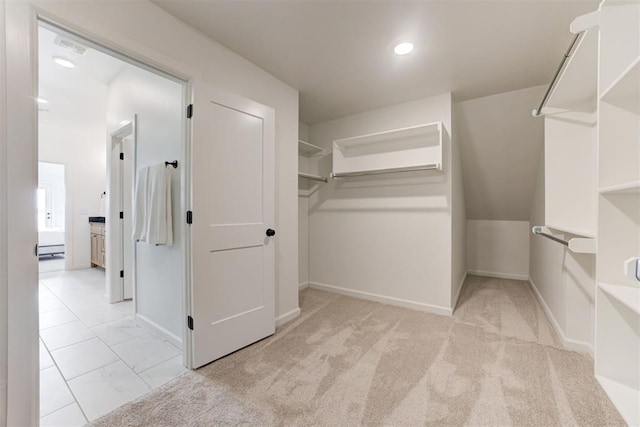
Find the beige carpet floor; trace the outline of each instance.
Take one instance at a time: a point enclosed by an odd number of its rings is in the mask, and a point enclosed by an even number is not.
[[[526,282],[468,276],[454,317],[438,316],[311,289],[301,292],[301,316],[278,329],[275,335],[196,371],[188,373],[137,400],[118,409],[95,422],[96,426],[326,425],[422,425],[445,426],[478,425],[507,426],[596,426],[625,425],[593,377],[593,361],[588,356],[562,349],[552,328]]]

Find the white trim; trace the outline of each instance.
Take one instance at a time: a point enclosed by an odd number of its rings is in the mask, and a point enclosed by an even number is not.
[[[125,244],[132,244],[132,254],[131,271],[124,271],[130,277],[132,284],[132,296],[135,296],[135,283],[137,275],[136,245],[127,239],[125,243],[122,230],[123,224],[119,219],[119,211],[124,209],[119,200],[122,196],[122,190],[123,166],[120,161],[119,153],[124,151],[124,138],[132,137],[133,150],[129,150],[134,154],[131,160],[132,174],[132,183],[135,183],[136,175],[137,129],[137,115],[134,114],[131,121],[111,132],[107,142],[106,189],[106,197],[108,210],[105,214],[107,224],[112,225],[105,228],[106,261],[105,265],[106,279],[106,292],[110,303],[122,302],[125,298],[124,287],[124,280],[119,277],[119,270],[126,270],[124,263],[124,248]],[[136,312],[136,298],[134,298],[134,312]],[[132,216],[134,212],[128,212],[126,216]],[[132,195],[135,191],[131,187]]]
[[[593,358],[593,348],[591,344],[587,342],[570,339],[565,334],[541,295],[532,279],[528,277],[528,281],[537,299],[544,311],[551,324],[552,324],[558,335],[564,348],[568,350],[589,354]]]
[[[136,314],[135,317],[136,321],[146,328],[159,335],[171,344],[179,349],[183,349],[183,344],[182,339],[176,335],[170,332],[156,323],[144,316],[140,314]]]
[[[338,293],[349,296],[387,304],[435,314],[451,316],[453,311],[451,308],[444,307],[408,300],[387,296],[360,291],[314,282],[309,282],[309,287],[315,289]]]
[[[279,316],[275,319],[275,326],[277,327],[282,325],[294,319],[300,315],[301,314],[301,310],[299,307],[295,309],[283,314]]]
[[[298,285],[299,290],[303,290],[308,288],[310,284],[310,282],[303,282]]]
[[[452,313],[454,312],[457,306],[460,295],[466,279],[469,272],[467,271],[466,270],[459,284],[459,286],[455,296],[452,300],[452,306],[451,304],[452,309]]]
[[[511,273],[493,272],[473,270],[468,270],[467,273],[471,275],[481,276],[486,277],[491,277],[504,279],[508,279],[526,281],[530,280],[528,275],[515,274]]]

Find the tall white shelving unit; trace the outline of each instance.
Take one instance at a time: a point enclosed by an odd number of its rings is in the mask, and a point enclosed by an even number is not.
[[[595,346],[595,373],[598,380],[627,423],[631,425],[640,425],[640,281],[630,275],[625,275],[623,265],[628,258],[640,256],[640,0],[620,1],[605,0],[600,7],[600,17],[598,107],[598,175],[597,276]]]

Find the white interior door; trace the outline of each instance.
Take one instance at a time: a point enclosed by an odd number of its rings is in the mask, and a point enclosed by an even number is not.
[[[193,219],[191,230],[192,271],[190,294],[192,325],[190,333],[192,367],[196,368],[273,334],[275,330],[274,297],[274,238],[270,236],[274,227],[274,111],[270,108],[234,94],[200,83],[194,86],[194,99],[192,125],[192,195]]]

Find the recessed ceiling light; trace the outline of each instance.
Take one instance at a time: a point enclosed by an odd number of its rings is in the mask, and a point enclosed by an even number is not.
[[[409,42],[404,42],[397,44],[394,48],[394,52],[398,55],[406,55],[412,52],[414,48],[413,44]]]
[[[49,102],[45,99],[40,97],[37,98],[37,103],[40,104],[46,104]]]
[[[75,67],[75,63],[68,59],[60,56],[53,56],[52,58],[55,63],[63,67],[68,68],[73,68]]]

